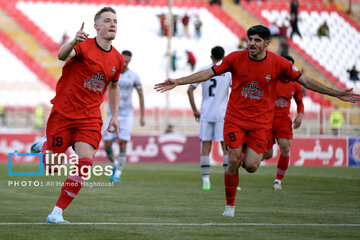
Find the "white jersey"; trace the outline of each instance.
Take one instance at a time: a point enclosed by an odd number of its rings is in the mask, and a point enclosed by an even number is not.
[[[120,74],[120,77],[118,83],[119,83],[120,91],[120,96],[118,112],[118,116],[132,116],[133,114],[133,106],[132,97],[133,89],[141,90],[142,88],[141,82],[138,74],[133,71],[129,69],[125,72]],[[108,107],[108,116],[111,116],[110,107]]]
[[[202,98],[200,120],[212,122],[224,121],[228,101],[229,93],[229,89],[231,86],[232,81],[230,71],[223,74],[216,76],[206,81],[201,82],[202,88]],[[214,64],[201,68],[199,71],[211,68]],[[201,83],[194,83],[190,85],[195,88]]]

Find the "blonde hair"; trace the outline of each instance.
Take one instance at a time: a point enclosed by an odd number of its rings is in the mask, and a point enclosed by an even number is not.
[[[95,15],[94,18],[94,22],[96,22],[96,20],[100,18],[101,14],[105,12],[111,12],[115,14],[116,14],[116,12],[113,8],[109,7],[104,7],[98,11]]]

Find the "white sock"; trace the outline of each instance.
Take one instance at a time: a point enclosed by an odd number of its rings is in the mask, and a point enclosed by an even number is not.
[[[63,209],[59,208],[60,207],[55,206],[51,213],[51,215],[56,214],[62,214],[63,213]]]
[[[119,155],[118,160],[114,161],[116,162],[116,166],[115,177],[120,177],[121,174],[126,162],[126,152],[120,152]]]
[[[228,154],[224,155],[223,156],[223,165],[224,171],[225,171],[228,165]]]
[[[210,170],[210,157],[208,156],[201,156],[200,161],[201,169],[203,180],[203,184],[210,184],[210,178],[209,180]]]
[[[276,183],[281,184],[281,180],[275,179],[274,183]]]

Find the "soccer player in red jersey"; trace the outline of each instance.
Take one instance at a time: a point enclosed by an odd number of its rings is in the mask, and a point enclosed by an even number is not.
[[[119,98],[120,94],[118,80],[124,64],[124,57],[112,46],[112,42],[115,38],[117,30],[117,18],[115,10],[110,7],[104,7],[95,14],[94,25],[97,33],[95,38],[88,38],[88,34],[84,32],[84,22],[72,41],[63,45],[58,52],[58,58],[66,62],[63,68],[61,76],[56,87],[56,95],[51,101],[53,107],[49,117],[46,132],[47,141],[41,146],[51,154],[56,153],[64,153],[71,145],[78,157],[78,161],[76,165],[78,169],[76,176],[69,176],[63,185],[60,196],[53,210],[47,219],[47,223],[63,224],[68,222],[64,220],[62,215],[63,211],[72,201],[81,189],[89,169],[93,163],[92,159],[98,148],[101,138],[102,119],[100,105],[103,101],[107,86],[109,86],[109,99],[112,118],[107,129],[110,132],[118,132],[119,125],[117,119]]]
[[[235,213],[235,200],[237,187],[239,182],[238,171],[240,165],[250,173],[255,172],[259,166],[266,150],[267,138],[266,131],[272,127],[276,95],[276,89],[278,81],[297,81],[308,89],[324,94],[336,97],[344,101],[355,102],[360,101],[360,94],[351,93],[352,89],[336,89],[330,88],[319,82],[307,76],[303,75],[287,60],[267,50],[270,43],[270,33],[269,29],[261,25],[250,27],[247,32],[248,38],[248,50],[232,52],[221,61],[209,69],[198,72],[185,77],[174,79],[168,79],[161,83],[155,85],[155,89],[160,92],[164,92],[172,89],[179,85],[205,81],[217,75],[223,74],[228,71],[232,73],[232,89],[229,100],[225,117],[224,130],[224,139],[229,151],[228,166],[224,174],[225,184],[226,206],[223,216],[233,217]],[[245,142],[247,146],[243,159],[241,157],[242,151],[242,147]]]
[[[264,159],[268,159],[272,157],[273,151],[272,147],[275,143],[275,139],[279,146],[281,154],[278,161],[276,178],[274,182],[273,189],[276,190],[281,190],[282,188],[281,182],[285,174],[288,167],[289,161],[289,153],[292,141],[293,136],[292,127],[292,121],[290,117],[290,110],[291,100],[293,97],[297,105],[297,116],[294,120],[293,124],[294,130],[300,127],[302,121],[304,110],[304,106],[302,100],[303,96],[302,89],[301,85],[296,82],[285,83],[279,80],[276,91],[277,93],[275,105],[275,111],[272,129],[269,130],[267,150],[263,157]],[[294,59],[290,56],[284,57],[294,66]]]

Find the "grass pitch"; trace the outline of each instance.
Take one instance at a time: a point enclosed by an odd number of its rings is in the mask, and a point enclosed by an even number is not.
[[[122,176],[122,182],[110,187],[107,176],[93,177],[89,182],[108,186],[84,186],[78,196],[64,212],[64,218],[73,223],[68,225],[52,225],[44,224],[60,193],[60,186],[56,186],[64,181],[66,177],[9,177],[6,164],[0,164],[0,239],[139,239],[143,240],[152,239],[194,239],[198,240],[227,239],[360,239],[360,168],[294,167],[290,167],[283,182],[283,190],[275,192],[271,189],[276,170],[275,166],[261,166],[255,174],[240,172],[240,185],[242,190],[237,192],[236,207],[236,216],[232,218],[221,217],[225,204],[225,198],[223,182],[223,171],[221,167],[211,167],[211,191],[201,191],[202,182],[199,164],[128,164]],[[38,170],[38,166],[31,164],[13,165],[17,171],[29,172]],[[13,186],[14,181],[19,181],[20,186]],[[40,186],[28,186],[35,183]]]

